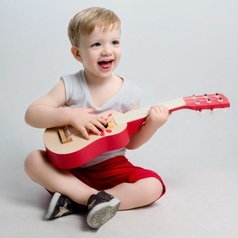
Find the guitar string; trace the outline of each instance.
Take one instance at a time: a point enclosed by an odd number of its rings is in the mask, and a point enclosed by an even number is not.
[[[152,107],[146,107],[144,108],[128,112],[123,114],[117,115],[115,115],[112,119],[116,125],[117,125],[129,122],[140,118],[147,117],[149,112],[149,109]],[[183,98],[179,98],[177,99],[161,103],[158,104],[166,106],[169,110],[170,110],[174,108],[182,107],[182,106],[186,105],[186,103]],[[208,94],[201,96],[197,96],[195,95],[186,99],[190,99],[194,101],[196,99],[204,99],[208,103],[207,99],[209,98],[210,99],[212,95]],[[74,128],[68,128],[66,125],[66,130],[69,131],[69,135],[67,132],[67,134],[65,133],[66,138],[72,135],[81,133],[76,129]],[[216,94],[216,98],[219,98],[218,101],[221,102],[219,95],[220,94]]]
[[[127,122],[131,121],[148,116],[149,110],[152,107],[147,107],[145,108],[144,108],[128,112],[127,113],[114,116],[115,117],[113,119],[116,124],[128,123]],[[186,105],[185,100],[184,102],[183,98],[179,98],[179,99],[168,101],[169,102],[160,103],[160,105],[165,105],[169,110],[173,108],[180,107]]]

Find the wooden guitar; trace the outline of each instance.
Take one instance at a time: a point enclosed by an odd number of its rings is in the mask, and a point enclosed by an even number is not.
[[[55,167],[63,169],[69,169],[81,166],[94,158],[100,154],[108,151],[118,149],[124,147],[128,144],[131,135],[137,132],[145,120],[148,115],[150,107],[140,109],[131,111],[123,114],[115,111],[104,112],[101,115],[108,123],[104,131],[102,131],[100,136],[91,133],[89,140],[84,139],[78,131],[71,126],[66,126],[59,128],[49,128],[45,130],[43,138],[47,154],[51,162]],[[200,110],[212,110],[218,108],[225,108],[230,107],[229,100],[223,94],[218,93],[214,94],[195,95],[177,99],[162,103],[164,105],[168,108],[170,113],[174,111],[182,109]]]

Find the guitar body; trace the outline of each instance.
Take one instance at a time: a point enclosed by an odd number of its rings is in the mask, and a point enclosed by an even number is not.
[[[130,135],[126,122],[119,125],[115,125],[110,119],[115,115],[121,114],[115,111],[111,111],[100,114],[104,119],[107,119],[108,123],[108,127],[103,131],[102,131],[100,136],[93,134],[90,135],[89,141],[82,137],[80,133],[75,134],[71,133],[72,141],[62,144],[61,140],[58,133],[58,128],[50,128],[45,130],[43,139],[46,149],[46,151],[51,162],[55,167],[65,169],[69,169],[81,166],[94,158],[98,155],[105,152],[118,149],[124,147],[128,144]],[[68,130],[75,130],[71,127],[68,127]]]
[[[61,128],[50,128],[45,130],[44,135],[44,142],[47,154],[52,164],[56,167],[62,169],[70,169],[82,166],[97,156],[105,152],[122,148],[128,144],[131,135],[137,132],[146,119],[149,113],[150,107],[140,109],[127,112],[123,114],[116,111],[105,112],[99,115],[106,120],[108,124],[106,129],[102,131],[100,135],[91,134],[89,140],[84,139],[79,132],[74,128],[70,126],[66,126]],[[174,112],[174,111],[183,109],[200,110],[213,110],[219,108],[231,107],[229,101],[223,94],[217,93],[215,94],[211,94],[195,95],[177,99],[163,103],[159,103],[164,105],[168,108],[170,113]]]

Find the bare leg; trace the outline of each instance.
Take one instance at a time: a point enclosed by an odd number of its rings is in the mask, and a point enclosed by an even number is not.
[[[54,219],[65,215],[69,215],[75,212],[74,204],[71,200],[79,204],[86,205],[89,203],[88,209],[87,222],[90,227],[97,229],[113,217],[116,213],[118,209],[121,210],[130,209],[147,205],[153,202],[159,198],[162,192],[162,185],[158,179],[154,178],[150,178],[142,179],[134,183],[123,183],[105,191],[108,193],[100,192],[98,195],[98,191],[90,187],[82,182],[68,171],[55,168],[49,161],[45,151],[38,151],[30,152],[25,161],[25,170],[29,177],[37,183],[52,192],[55,193],[46,211],[45,216],[46,219]]]
[[[87,204],[89,197],[93,194],[97,194],[98,191],[88,186],[82,182],[68,171],[55,168],[49,161],[46,155],[46,152],[37,150],[30,153],[27,157],[25,161],[25,170],[29,177],[37,183],[52,192],[58,192],[68,197],[77,203],[84,205],[88,205]],[[158,199],[162,193],[163,188],[162,185],[158,179],[152,177],[153,178],[142,179],[134,183],[123,183],[116,186],[110,189],[106,190],[106,192],[112,195],[120,200],[121,204],[119,210],[131,209],[148,205]]]
[[[88,186],[82,182],[74,176],[69,172],[65,170],[61,170],[54,167],[48,160],[45,151],[32,151],[27,157],[25,161],[25,170],[29,177],[37,183],[52,192],[58,192],[70,198],[77,203],[84,205],[87,205],[88,199],[92,194],[96,194],[98,191]]]
[[[123,183],[105,191],[110,194],[119,199],[121,202],[121,206],[120,204],[119,210],[124,210],[131,209],[148,205],[152,203],[158,199],[161,195],[163,190],[163,187],[161,183],[158,179],[151,177],[152,178],[148,178],[142,179],[134,183]]]

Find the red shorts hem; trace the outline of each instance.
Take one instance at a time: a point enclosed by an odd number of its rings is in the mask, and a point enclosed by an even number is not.
[[[166,191],[166,187],[162,179],[158,174],[151,170],[142,168],[142,167],[135,166],[131,163],[128,160],[125,156],[118,156],[113,158],[92,166],[84,168],[77,168],[69,170],[71,173],[84,183],[93,188],[100,190],[104,190],[109,189],[119,184],[127,182],[128,183],[133,183],[139,180],[146,178],[153,177],[158,179],[161,183],[163,187],[162,193],[160,197],[164,195]]]

